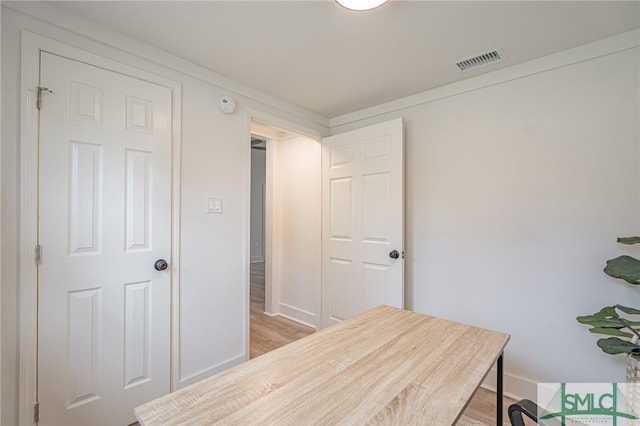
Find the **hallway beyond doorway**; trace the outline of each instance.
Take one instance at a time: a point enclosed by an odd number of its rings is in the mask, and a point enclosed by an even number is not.
[[[252,359],[256,357],[313,333],[313,329],[281,316],[269,316],[264,313],[265,305],[265,266],[264,262],[259,262],[250,264],[250,358]]]

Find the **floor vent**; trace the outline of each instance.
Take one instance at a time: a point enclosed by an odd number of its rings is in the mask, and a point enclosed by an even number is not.
[[[466,71],[477,68],[485,66],[491,64],[501,62],[505,60],[505,55],[501,48],[496,48],[477,55],[463,59],[459,61],[455,62],[455,64],[459,69],[461,71]]]

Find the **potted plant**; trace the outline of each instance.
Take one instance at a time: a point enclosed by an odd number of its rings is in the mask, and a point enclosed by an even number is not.
[[[595,314],[577,317],[577,322],[591,326],[590,332],[612,337],[600,338],[596,344],[607,354],[627,354],[627,382],[637,382],[639,377],[640,351],[640,321],[635,321],[630,318],[640,314],[640,310],[622,305],[614,305],[605,307]],[[623,255],[607,261],[604,272],[614,278],[623,280],[632,285],[640,285],[640,260],[630,256]],[[617,238],[618,243],[629,245],[640,243],[640,237]]]

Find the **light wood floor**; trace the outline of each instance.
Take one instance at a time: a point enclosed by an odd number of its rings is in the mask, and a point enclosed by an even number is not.
[[[251,359],[313,333],[314,329],[305,326],[280,316],[271,317],[264,313],[265,303],[264,263],[252,263],[250,269],[251,273],[250,288],[250,357]]]
[[[279,316],[271,317],[264,313],[264,299],[265,295],[264,278],[264,263],[252,263],[251,267],[250,304],[250,316],[251,320],[250,329],[250,358],[254,358],[312,333],[313,329]],[[495,425],[495,409],[496,397],[494,392],[479,388],[464,413],[458,425]],[[507,414],[507,407],[515,401],[505,397],[503,402],[504,412],[503,417],[505,425],[509,425]]]

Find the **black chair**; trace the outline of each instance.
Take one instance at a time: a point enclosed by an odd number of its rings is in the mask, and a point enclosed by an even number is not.
[[[509,406],[508,413],[509,419],[512,426],[525,426],[523,414],[525,415],[538,424],[548,426],[558,426],[562,424],[557,418],[553,418],[542,420],[539,419],[547,414],[547,412],[529,399],[523,399]]]

